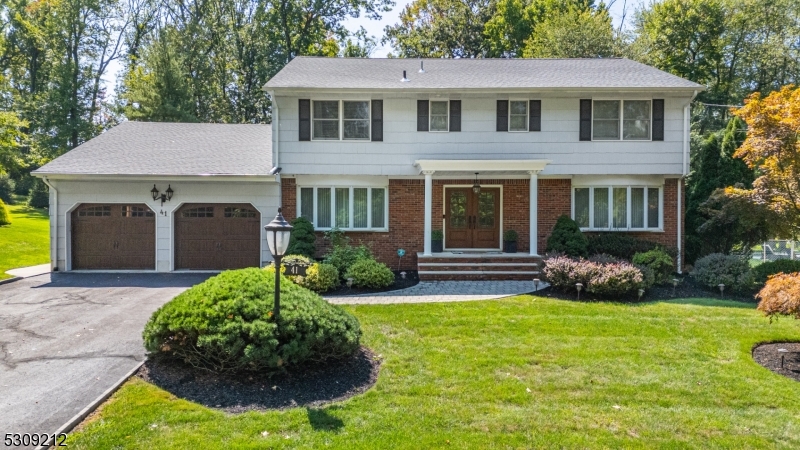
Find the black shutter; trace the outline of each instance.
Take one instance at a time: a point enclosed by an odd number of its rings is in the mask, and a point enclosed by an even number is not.
[[[371,105],[372,112],[371,131],[371,141],[383,141],[383,100],[372,100]]]
[[[580,99],[580,132],[579,141],[592,141],[592,99]]]
[[[417,131],[429,131],[429,100],[417,100]]]
[[[497,119],[496,130],[499,132],[508,132],[508,116],[509,100],[497,100]]]
[[[461,132],[461,100],[449,100],[449,110],[450,114],[449,123],[449,131],[454,132]]]
[[[541,100],[530,100],[529,105],[529,131],[536,132],[541,131]]]
[[[311,141],[311,123],[310,99],[299,99],[299,141]]]
[[[652,128],[652,141],[664,141],[664,99],[653,99],[652,102],[653,113]]]

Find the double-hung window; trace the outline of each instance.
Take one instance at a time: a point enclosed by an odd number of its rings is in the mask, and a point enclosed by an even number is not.
[[[314,100],[312,108],[312,140],[370,140],[370,101],[365,101]]]
[[[652,102],[648,100],[594,100],[592,110],[592,140],[651,140],[652,111]]]
[[[573,218],[582,230],[663,230],[662,217],[663,206],[662,195],[662,188],[657,186],[588,186],[573,188]]]
[[[318,187],[300,187],[298,211],[300,216],[304,217],[313,223],[316,229],[326,229],[337,228],[345,230],[384,231],[388,230],[388,196],[386,187],[323,186]]]
[[[430,131],[444,132],[449,130],[449,124],[448,120],[449,110],[449,101],[430,101]]]
[[[518,101],[512,100],[509,103],[509,132],[528,132],[528,108],[529,100]]]

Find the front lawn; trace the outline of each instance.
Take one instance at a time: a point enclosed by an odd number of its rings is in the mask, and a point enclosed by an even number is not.
[[[49,217],[46,210],[30,208],[23,204],[7,205],[12,219],[11,225],[5,226],[0,226],[0,279],[8,278],[4,271],[16,268],[43,264],[50,261],[49,246]]]
[[[496,301],[437,304],[350,307],[364,326],[364,343],[385,358],[377,385],[365,394],[328,407],[230,415],[184,401],[136,378],[124,385],[82,431],[71,434],[68,444],[75,448],[195,449],[318,448],[350,449],[429,448],[731,448],[800,448],[800,384],[758,366],[749,355],[753,345],[763,341],[800,339],[800,323],[786,319],[771,324],[749,305],[727,301],[698,299],[632,305],[603,303],[582,303],[527,296]]]

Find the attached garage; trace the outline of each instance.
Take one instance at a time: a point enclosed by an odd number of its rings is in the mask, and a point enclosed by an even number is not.
[[[102,269],[109,270],[155,270],[156,252],[155,234],[156,224],[154,212],[145,204],[82,204],[71,213],[72,268],[80,270]]]
[[[263,124],[223,124],[123,122],[59,157],[33,172],[50,186],[51,259],[53,270],[120,270],[169,272],[179,270],[206,270],[210,271],[263,266],[272,260],[265,238],[264,226],[274,217],[280,205],[280,181],[277,168],[272,166],[272,141],[271,126]]]
[[[260,266],[260,258],[261,214],[250,204],[232,204],[188,204],[181,207],[175,215],[175,269],[220,270]]]

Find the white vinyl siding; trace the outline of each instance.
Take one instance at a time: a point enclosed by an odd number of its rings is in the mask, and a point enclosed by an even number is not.
[[[652,113],[651,100],[594,100],[592,110],[592,139],[596,141],[613,140],[632,140],[649,141],[651,137]]]
[[[298,210],[301,214],[312,222],[317,230],[328,230],[335,227],[344,230],[379,231],[387,231],[386,217],[388,217],[387,188],[383,187],[357,187],[334,186],[330,187],[300,187]],[[306,217],[307,212],[314,212],[313,217]]]
[[[573,188],[572,203],[572,217],[581,229],[587,231],[659,231],[663,229],[662,220],[663,203],[662,188],[654,186],[581,186]]]

